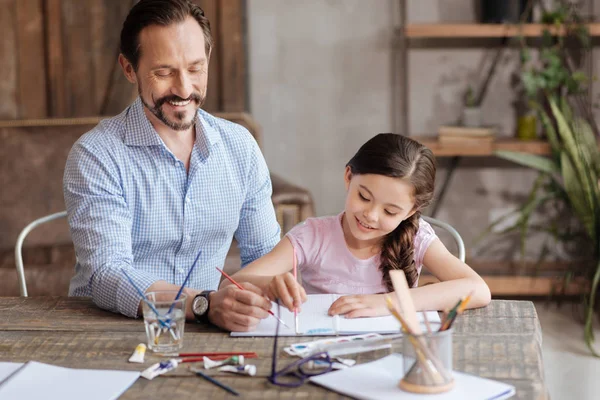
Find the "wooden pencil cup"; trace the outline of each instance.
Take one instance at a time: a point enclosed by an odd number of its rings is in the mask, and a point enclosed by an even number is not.
[[[428,394],[442,393],[451,390],[454,386],[454,379],[452,375],[452,329],[442,331],[436,331],[415,336],[406,333],[402,340],[404,377],[399,381],[399,386],[402,390],[415,393]]]

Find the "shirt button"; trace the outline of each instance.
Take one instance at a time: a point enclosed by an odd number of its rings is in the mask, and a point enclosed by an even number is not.
[[[191,235],[189,234],[185,236],[187,237],[186,238],[188,241],[191,240]]]
[[[190,203],[191,199],[188,197],[186,197],[185,201],[187,202],[185,203]]]
[[[184,269],[182,268],[178,268],[179,273],[184,273]]]

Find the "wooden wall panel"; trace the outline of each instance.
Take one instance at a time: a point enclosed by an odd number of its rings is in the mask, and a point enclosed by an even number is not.
[[[122,111],[137,95],[135,87],[126,80],[118,64],[120,27],[135,0],[0,0],[0,67],[4,73],[0,83],[0,120],[29,119],[51,117],[81,117],[97,115],[113,115]],[[215,44],[211,56],[207,98],[204,108],[209,112],[246,110],[246,75],[244,41],[244,0],[194,0],[203,8],[210,21]]]
[[[220,60],[220,55],[221,53],[219,47],[220,43],[219,32],[219,17],[218,0],[195,0],[195,3],[199,5],[205,11],[205,16],[209,19],[211,26],[211,31],[214,43],[209,64],[207,96],[203,109],[209,112],[214,112],[220,110],[221,99],[220,74],[221,65]]]
[[[64,86],[65,74],[64,76],[63,55],[62,26],[62,11],[61,0],[45,0],[44,5],[45,47],[46,47],[46,65],[47,87],[46,95],[48,103],[48,117],[59,117],[67,115],[67,110]]]
[[[0,79],[0,118],[3,119],[15,119],[19,117],[18,96],[17,48],[15,24],[16,8],[17,0],[0,0],[0,71],[2,71],[2,79]]]
[[[96,96],[94,84],[95,80],[95,68],[93,68],[90,46],[91,42],[90,28],[90,7],[87,1],[73,0],[62,0],[62,7],[63,29],[64,80],[67,108],[65,117],[98,115],[98,110],[94,100]]]
[[[128,12],[137,0],[122,0],[118,1],[94,0],[102,9],[103,19],[97,22],[98,27],[93,30],[94,34],[92,38],[97,41],[96,55],[93,64],[97,71],[97,88],[101,95],[98,105],[99,115],[114,115],[119,113],[131,103],[138,94],[134,85],[127,81],[118,62],[121,26],[126,17]]]
[[[243,40],[244,35],[243,14],[244,10],[242,0],[219,0],[220,5],[219,9],[221,13],[219,21],[219,32],[221,56],[221,111],[243,111],[247,109],[246,102],[246,71],[245,48]]]
[[[42,0],[19,0],[16,4],[16,27],[18,54],[18,104],[19,110],[18,117],[22,119],[41,118],[47,116],[46,77],[43,72],[45,67],[43,32],[43,21]]]

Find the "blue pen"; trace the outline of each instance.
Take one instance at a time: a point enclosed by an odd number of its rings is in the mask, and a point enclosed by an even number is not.
[[[202,253],[202,251],[200,250],[185,279],[176,296],[166,315],[169,316],[172,311],[184,288],[190,277],[192,272],[198,261]],[[168,318],[168,322],[170,323],[170,318]]]
[[[150,308],[156,315],[158,320],[162,327],[170,329],[170,325],[165,322],[164,320],[160,319],[160,314],[156,308],[147,300],[145,295],[141,290],[135,283],[125,270],[122,269],[123,274],[124,274],[135,289],[142,298],[142,299]]]

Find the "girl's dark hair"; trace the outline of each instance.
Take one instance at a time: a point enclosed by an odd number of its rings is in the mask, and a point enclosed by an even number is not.
[[[414,259],[414,239],[419,228],[419,221],[421,210],[430,204],[433,199],[436,168],[434,156],[430,149],[416,141],[402,135],[390,133],[380,133],[364,144],[347,164],[353,175],[368,174],[375,174],[404,179],[411,183],[414,189],[415,212],[412,216],[401,222],[396,229],[384,237],[382,245],[380,270],[382,271],[384,281],[389,290],[393,291],[389,271],[394,270],[404,270],[410,288],[417,282],[418,274]]]
[[[152,25],[168,26],[172,24],[183,22],[189,16],[193,17],[198,23],[203,30],[205,43],[205,49],[207,57],[209,56],[213,45],[213,41],[209,21],[205,16],[203,10],[197,5],[188,0],[140,0],[129,12],[123,24],[120,37],[120,51],[132,65],[136,72],[141,52],[139,38],[140,32],[146,27]]]

